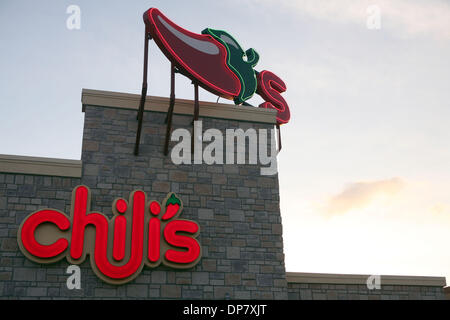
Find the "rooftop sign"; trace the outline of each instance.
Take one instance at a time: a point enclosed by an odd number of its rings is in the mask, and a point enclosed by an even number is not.
[[[234,37],[225,31],[208,28],[204,29],[201,34],[194,33],[182,28],[170,20],[156,8],[150,8],[144,15],[144,21],[152,38],[170,61],[187,76],[197,81],[204,89],[224,98],[231,99],[238,105],[242,104],[253,96],[256,91],[266,102],[262,103],[259,107],[276,109],[278,111],[277,120],[279,124],[287,123],[291,117],[288,105],[281,95],[286,89],[286,85],[280,78],[270,71],[256,72],[254,68],[259,60],[259,54],[252,48],[244,51]]]
[[[168,146],[170,138],[172,118],[175,101],[175,73],[179,73],[191,79],[194,86],[194,112],[193,123],[199,119],[198,86],[220,97],[233,100],[236,105],[251,105],[246,102],[257,92],[265,101],[259,107],[277,110],[276,118],[278,133],[278,149],[281,150],[281,139],[280,126],[290,121],[290,112],[288,104],[281,94],[286,91],[286,86],[282,79],[270,71],[264,70],[259,72],[254,69],[259,61],[259,54],[252,48],[244,50],[231,34],[225,31],[209,28],[205,28],[200,34],[189,31],[179,26],[170,20],[160,11],[156,8],[151,8],[144,13],[143,18],[145,25],[143,79],[141,96],[137,118],[138,122],[134,154],[138,155],[144,108],[147,91],[148,60],[149,40],[153,40],[171,63],[171,81],[170,102],[166,120],[167,125],[164,149],[164,154],[168,155]]]

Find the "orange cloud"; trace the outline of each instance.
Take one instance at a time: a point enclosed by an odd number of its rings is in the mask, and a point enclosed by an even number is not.
[[[432,214],[436,215],[440,215],[445,214],[450,212],[450,206],[446,204],[440,203],[433,205],[430,210]]]
[[[405,185],[404,181],[399,178],[392,178],[390,179],[367,182],[358,182],[349,184],[342,192],[330,198],[322,209],[325,214],[329,216],[345,213],[355,209],[361,209],[366,207],[371,204],[373,200],[379,196],[394,197]]]

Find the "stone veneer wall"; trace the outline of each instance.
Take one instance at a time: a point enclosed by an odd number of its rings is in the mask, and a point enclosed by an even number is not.
[[[361,275],[342,275],[291,273],[285,272],[277,176],[261,176],[259,165],[173,165],[170,158],[162,155],[165,130],[164,113],[145,112],[140,154],[137,158],[133,154],[137,123],[135,107],[140,96],[83,90],[97,106],[85,104],[85,120],[82,155],[82,175],[79,163],[62,160],[31,160],[27,158],[16,161],[10,156],[0,156],[0,299],[65,299],[69,298],[110,299],[287,299],[444,299],[445,278],[417,277],[397,277],[398,282],[381,286],[380,290],[368,290]],[[17,247],[17,229],[25,217],[32,212],[44,208],[53,208],[69,213],[72,188],[80,184],[88,185],[93,193],[91,209],[111,216],[112,201],[117,197],[128,198],[130,192],[138,188],[144,190],[150,199],[161,201],[169,191],[176,192],[184,201],[184,210],[181,217],[196,220],[202,229],[199,238],[203,250],[202,261],[192,269],[181,271],[162,266],[152,269],[145,268],[137,278],[128,284],[117,286],[104,283],[92,271],[88,260],[81,265],[81,290],[68,290],[66,286],[68,261],[64,260],[48,265],[37,264],[26,259]],[[212,127],[223,130],[227,128],[272,128],[270,124],[252,122],[252,113],[244,116],[246,121],[203,118],[203,130]],[[174,128],[191,128],[192,115],[174,115]],[[152,107],[164,112],[168,99],[154,98]],[[190,112],[190,101],[185,101],[175,108],[186,114]],[[209,104],[200,108],[214,115],[221,105]],[[114,108],[102,107],[102,101],[108,101]],[[230,106],[222,108],[224,114],[232,113]],[[65,173],[72,177],[60,177]]]
[[[443,286],[396,285],[382,285],[380,289],[369,290],[366,285],[362,284],[304,283],[296,283],[288,282],[288,299],[291,300],[445,300]]]
[[[260,176],[260,165],[174,165],[169,156],[164,158],[162,151],[165,134],[164,113],[144,112],[144,123],[139,156],[134,156],[133,151],[137,125],[135,110],[87,105],[85,109],[85,120],[82,153],[83,170],[81,178],[72,178],[6,173],[0,173],[0,299],[37,298],[106,298],[219,299],[228,297],[232,299],[287,299],[287,295],[279,199],[278,176]],[[117,286],[104,283],[93,273],[87,259],[81,266],[81,290],[67,290],[66,285],[68,263],[65,259],[53,264],[41,265],[27,260],[19,250],[17,244],[17,229],[26,215],[41,208],[50,207],[69,213],[72,188],[80,184],[88,185],[92,192],[92,211],[100,211],[110,216],[112,202],[117,197],[128,198],[130,192],[136,189],[144,190],[150,199],[162,201],[169,191],[176,192],[184,202],[184,210],[181,217],[197,221],[201,229],[199,237],[203,252],[201,261],[193,269],[182,271],[173,270],[163,266],[153,269],[145,268],[137,278],[128,284]],[[217,128],[223,131],[227,128],[273,128],[270,124],[243,122],[221,119],[203,118],[203,129]],[[174,115],[173,128],[191,128],[192,115]]]

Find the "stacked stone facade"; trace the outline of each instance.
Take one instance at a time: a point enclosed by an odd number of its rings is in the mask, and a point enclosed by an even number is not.
[[[71,177],[16,173],[0,173],[0,299],[271,299],[444,299],[442,285],[382,285],[381,290],[370,290],[363,284],[304,283],[290,280],[285,271],[279,196],[278,175],[262,176],[259,164],[242,164],[189,164],[175,165],[169,156],[163,156],[165,133],[165,112],[145,111],[139,156],[133,154],[137,128],[136,109],[87,104],[83,106],[85,117],[82,150],[82,174],[78,177]],[[162,265],[156,268],[146,268],[131,282],[121,285],[107,284],[97,277],[92,270],[88,258],[81,266],[81,289],[68,290],[66,283],[69,276],[66,272],[69,263],[64,259],[52,264],[38,264],[27,259],[18,248],[17,231],[24,218],[32,212],[45,208],[53,208],[69,214],[73,187],[83,184],[89,187],[92,193],[91,210],[112,216],[111,207],[114,200],[119,197],[127,199],[133,190],[142,189],[151,200],[162,201],[169,192],[175,192],[183,201],[184,209],[180,217],[196,221],[200,227],[199,241],[202,247],[202,257],[199,263],[191,269],[177,270]],[[226,118],[202,117],[203,129],[214,128],[224,133],[226,129],[273,129],[273,123],[251,121],[247,115],[243,122]],[[173,116],[173,127],[192,130],[192,115],[184,113]],[[113,103],[134,104],[138,97],[133,100],[127,96],[119,102],[113,99]]]
[[[0,173],[0,236],[1,246],[0,269],[0,297],[5,298],[65,298],[69,297],[88,298],[224,299],[287,299],[287,289],[284,262],[281,218],[279,208],[278,176],[261,176],[259,165],[208,165],[204,164],[186,165],[173,165],[170,156],[162,155],[165,133],[165,113],[145,112],[144,123],[139,156],[133,154],[137,126],[136,111],[132,110],[92,106],[86,106],[82,153],[83,173],[81,178],[72,178]],[[94,274],[87,259],[81,266],[81,290],[68,290],[66,286],[68,261],[64,260],[53,264],[41,265],[28,261],[17,248],[17,229],[25,217],[32,212],[47,207],[70,213],[71,189],[80,184],[88,186],[92,192],[92,211],[99,211],[111,216],[111,205],[116,197],[128,198],[130,192],[137,189],[143,190],[150,199],[162,201],[169,192],[175,192],[182,200],[185,207],[180,217],[197,221],[201,230],[198,239],[202,247],[202,259],[194,268],[187,270],[176,270],[163,266],[153,269],[145,268],[135,280],[120,286],[105,283]],[[244,122],[221,119],[203,118],[203,129],[214,128],[222,130],[233,128],[273,128],[268,124]],[[192,128],[192,115],[174,115],[173,122],[174,128]]]
[[[441,286],[397,285],[381,285],[380,289],[368,289],[367,285],[363,284],[328,284],[318,283],[314,284],[310,283],[288,283],[288,298],[291,300],[444,300],[445,298],[443,290]]]

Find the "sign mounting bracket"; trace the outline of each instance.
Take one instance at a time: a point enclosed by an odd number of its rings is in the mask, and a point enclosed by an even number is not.
[[[143,79],[141,95],[139,108],[137,116],[138,123],[134,153],[137,156],[139,153],[140,135],[141,137],[142,124],[144,109],[146,99],[148,84],[147,85],[148,56],[149,42],[152,38],[150,34],[148,26],[146,24],[145,31],[144,57],[143,74]]]
[[[173,113],[175,101],[175,75],[176,69],[173,63],[171,63],[171,86],[170,99],[170,103],[167,115],[165,120],[166,126],[166,134],[164,148],[164,155],[166,155],[167,157],[168,152],[168,148],[170,137],[172,122]]]

